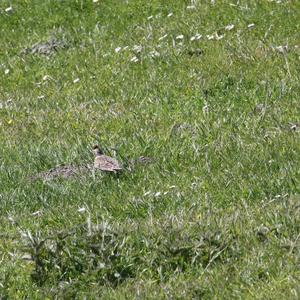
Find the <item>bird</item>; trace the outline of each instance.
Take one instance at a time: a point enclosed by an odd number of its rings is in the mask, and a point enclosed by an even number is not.
[[[93,151],[95,155],[94,166],[95,169],[99,169],[103,171],[117,173],[117,172],[122,170],[123,169],[120,164],[117,160],[104,154],[101,148],[97,145],[96,144],[93,148]]]

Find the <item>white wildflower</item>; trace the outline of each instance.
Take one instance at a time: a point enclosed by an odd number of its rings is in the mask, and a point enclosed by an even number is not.
[[[41,214],[41,211],[36,211],[31,214],[33,216],[37,216]]]
[[[217,33],[215,37],[216,40],[220,40],[224,38],[225,35],[220,35],[220,37]]]
[[[74,85],[75,84],[79,82],[80,80],[81,79],[77,78],[73,80]]]
[[[287,53],[288,47],[287,45],[282,46],[282,45],[275,47],[275,50],[279,52],[280,53],[284,54],[286,51]]]
[[[178,40],[180,40],[184,39],[184,36],[183,35],[179,35],[175,38]]]
[[[232,24],[228,24],[230,25],[225,26],[225,30],[230,31],[234,28],[234,25]]]
[[[8,6],[5,10],[6,13],[8,13],[12,11],[13,10],[11,6],[9,8]]]
[[[13,217],[12,216],[8,216],[8,220],[13,223],[15,223],[15,221]]]
[[[149,54],[152,58],[159,57],[160,57],[160,53],[158,51],[154,50],[149,53]]]
[[[140,45],[134,45],[132,49],[134,52],[139,53],[142,51],[142,46]]]
[[[209,107],[210,106],[206,105],[205,106],[204,105],[202,109],[203,113],[208,113],[209,109]]]
[[[153,15],[150,16],[146,18],[148,19],[149,20],[153,19]]]
[[[121,51],[123,49],[121,47],[117,47],[116,49],[115,47],[115,52],[117,53]]]
[[[206,36],[208,40],[219,40],[223,39],[225,35],[219,35],[216,33],[212,33],[214,34],[208,35]]]
[[[173,16],[173,13],[171,12],[166,16],[169,17]]]
[[[104,269],[105,267],[105,263],[99,263],[98,267],[101,269]]]
[[[190,9],[191,9],[191,10],[196,8],[196,6],[194,5],[190,5],[185,8]]]
[[[131,58],[130,61],[133,62],[138,62],[139,61],[137,57],[135,56]]]
[[[165,35],[159,38],[158,41],[160,41],[164,39],[169,35],[167,34],[165,34]]]
[[[9,74],[10,70],[9,69],[5,69],[4,73],[5,75]]]
[[[86,208],[84,207],[82,207],[77,210],[80,214],[81,213],[86,211]]]
[[[298,127],[298,125],[296,124],[292,124],[290,127],[291,130],[296,131]]]
[[[253,23],[249,24],[248,23],[247,28],[250,29],[255,27],[255,24]]]
[[[193,41],[201,39],[202,35],[198,33],[197,33],[189,39],[192,41]]]
[[[147,195],[151,194],[151,191],[148,191],[144,193],[144,196],[149,196]]]
[[[157,197],[159,197],[161,194],[161,192],[156,192],[154,196]]]

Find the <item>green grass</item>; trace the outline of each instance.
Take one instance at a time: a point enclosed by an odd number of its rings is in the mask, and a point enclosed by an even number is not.
[[[298,299],[300,294],[300,209],[300,129],[299,75],[300,57],[300,2],[291,1],[196,1],[195,9],[189,9],[190,1],[99,0],[96,4],[91,1],[17,0],[0,3],[0,221],[0,299],[79,298],[136,299]],[[31,181],[31,177],[58,165],[80,165],[93,161],[91,147],[97,142],[124,163],[142,155],[155,158],[155,163],[136,167],[133,172],[126,172],[118,178],[100,174],[86,174],[78,178]],[[36,43],[44,43],[52,38],[65,41],[66,46],[49,56],[21,52]],[[207,36],[216,32],[224,38],[209,40]],[[196,33],[202,34],[202,39],[190,41]],[[231,31],[224,28],[229,24],[235,25]],[[278,47],[288,45],[282,52]],[[296,130],[289,128],[298,123]],[[12,11],[4,11],[11,5]]]

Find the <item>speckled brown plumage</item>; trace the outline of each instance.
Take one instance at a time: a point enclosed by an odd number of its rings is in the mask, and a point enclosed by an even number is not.
[[[100,146],[94,146],[93,150],[95,155],[94,167],[95,169],[99,169],[103,171],[112,172],[116,173],[117,172],[122,170],[122,168],[120,164],[117,160],[113,158],[103,154],[102,150],[98,147]]]

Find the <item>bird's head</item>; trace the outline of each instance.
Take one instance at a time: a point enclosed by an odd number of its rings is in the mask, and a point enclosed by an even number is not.
[[[103,150],[97,145],[96,144],[93,148],[93,151],[96,156],[101,155],[103,155]]]

